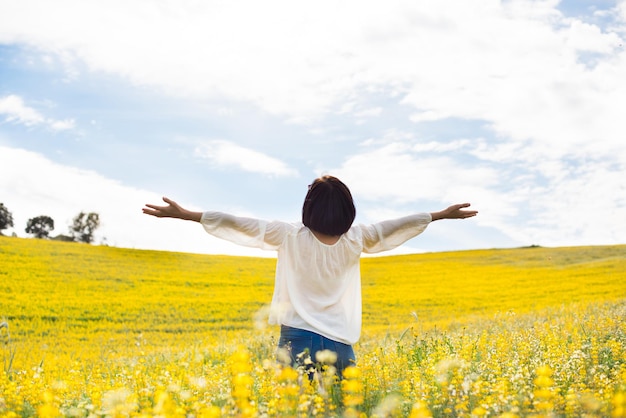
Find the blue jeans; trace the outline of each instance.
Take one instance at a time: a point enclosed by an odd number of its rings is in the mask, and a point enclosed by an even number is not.
[[[347,367],[355,364],[356,359],[352,345],[346,344],[332,340],[310,331],[289,327],[282,324],[280,338],[278,344],[279,349],[283,348],[287,350],[290,356],[292,367],[304,366],[307,370],[316,366],[313,364],[306,366],[304,362],[306,355],[297,356],[301,353],[308,352],[313,363],[316,363],[316,354],[318,351],[329,350],[337,353],[337,361],[334,365],[337,370],[337,375],[341,376],[343,370]]]

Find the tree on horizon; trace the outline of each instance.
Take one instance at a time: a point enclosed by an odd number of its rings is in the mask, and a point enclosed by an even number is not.
[[[29,219],[25,231],[27,233],[32,234],[37,238],[48,238],[50,231],[54,230],[54,220],[50,217],[45,215],[41,215],[34,218]]]
[[[94,238],[94,232],[100,225],[99,214],[92,212],[88,213],[80,212],[73,220],[72,224],[70,226],[70,235],[73,237],[74,241],[88,243],[92,243]]]
[[[0,203],[0,235],[5,235],[1,232],[4,230],[14,226],[12,213],[10,212],[6,206],[2,203]]]

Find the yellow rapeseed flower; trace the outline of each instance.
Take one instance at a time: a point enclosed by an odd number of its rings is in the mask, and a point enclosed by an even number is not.
[[[281,367],[292,360],[275,350],[278,327],[254,326],[264,303],[271,299],[275,266],[273,260],[142,251],[0,236],[3,296],[0,305],[0,345],[0,418],[24,416],[117,416],[121,417],[316,416],[402,415],[382,400],[398,393],[399,410],[419,400],[407,415],[416,416],[484,415],[511,418],[526,416],[625,416],[626,368],[621,360],[626,358],[623,336],[626,332],[626,281],[621,279],[626,268],[626,246],[489,250],[363,259],[364,334],[357,347],[359,366],[346,369],[338,385],[329,364],[311,381],[296,370]],[[332,363],[326,352],[316,361]]]
[[[410,418],[432,418],[432,414],[426,402],[420,401],[418,401],[413,404],[409,417]]]
[[[361,374],[359,368],[354,366],[346,367],[343,371],[343,377],[346,379],[356,379],[360,378]]]

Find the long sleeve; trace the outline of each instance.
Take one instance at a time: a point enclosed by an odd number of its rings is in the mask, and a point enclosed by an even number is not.
[[[259,248],[267,250],[277,250],[284,238],[285,234],[296,227],[288,223],[275,221],[271,222],[254,218],[240,217],[221,212],[212,211],[208,211],[203,213],[200,221],[206,232],[216,237],[244,246]]]
[[[363,252],[368,253],[375,253],[394,249],[410,239],[422,233],[432,221],[432,216],[428,213],[418,213],[413,215],[391,220],[388,220],[369,225],[359,225],[363,235]]]

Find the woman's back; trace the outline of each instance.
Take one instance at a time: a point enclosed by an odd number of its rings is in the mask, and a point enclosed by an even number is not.
[[[302,226],[287,234],[278,249],[278,257],[276,271],[276,281],[269,323],[281,324],[317,332],[328,337],[351,345],[359,339],[361,322],[361,305],[360,272],[359,262],[362,249],[362,241],[359,228],[353,228],[330,243],[324,243],[307,227]]]

